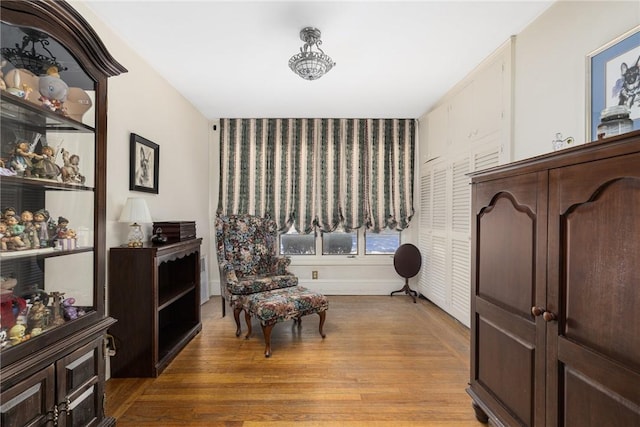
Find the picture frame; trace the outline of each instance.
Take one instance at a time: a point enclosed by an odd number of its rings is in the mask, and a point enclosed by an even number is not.
[[[587,141],[597,140],[597,128],[600,123],[600,116],[603,109],[624,102],[630,107],[630,117],[633,121],[633,130],[640,129],[640,80],[625,82],[625,77],[631,78],[631,74],[637,72],[640,65],[640,24],[605,45],[590,53],[587,57]],[[623,76],[623,70],[628,71]],[[637,78],[640,79],[640,73]]]
[[[159,145],[148,140],[134,133],[130,134],[130,190],[158,194],[159,192],[159,153],[160,149]]]

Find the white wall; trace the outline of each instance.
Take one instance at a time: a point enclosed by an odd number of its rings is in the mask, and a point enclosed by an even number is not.
[[[130,49],[127,44],[102,23],[83,2],[73,1],[72,5],[93,27],[113,57],[129,71],[108,80],[107,205],[106,220],[107,248],[125,243],[129,225],[116,221],[128,196],[145,197],[154,221],[196,220],[197,236],[203,238],[202,256],[209,256],[210,250],[209,198],[211,185],[217,185],[217,171],[209,168],[209,149],[212,132],[207,119],[202,115],[164,79],[144,62],[138,54]],[[135,133],[160,145],[160,161],[159,194],[154,194],[129,191],[129,143],[130,133]],[[147,239],[151,234],[151,224],[145,224],[143,228]],[[213,265],[209,259],[209,270]]]
[[[518,35],[516,41],[515,72],[515,103],[513,161],[552,151],[551,142],[558,131],[565,137],[572,136],[578,144],[586,141],[586,119],[587,115],[586,96],[587,55],[640,23],[640,1],[561,1],[556,3]]]

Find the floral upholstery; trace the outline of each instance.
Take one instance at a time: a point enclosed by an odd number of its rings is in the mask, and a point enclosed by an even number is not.
[[[256,316],[260,321],[262,326],[266,326],[311,314],[319,313],[328,309],[328,299],[323,295],[300,286],[288,288],[276,290],[265,294],[257,294],[247,295],[245,302],[247,308],[250,314]]]
[[[267,291],[295,286],[298,284],[298,278],[290,273],[287,268],[290,263],[290,259],[278,256],[276,252],[277,238],[277,227],[275,222],[269,218],[246,215],[216,216],[216,225],[217,255],[220,269],[223,294],[234,308],[243,306],[243,300],[242,296]]]

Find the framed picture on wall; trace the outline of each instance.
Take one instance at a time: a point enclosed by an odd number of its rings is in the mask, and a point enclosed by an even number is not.
[[[130,190],[159,194],[159,145],[152,142],[136,134],[131,133],[130,140]]]
[[[630,117],[633,121],[633,130],[640,129],[640,27],[639,25],[588,55],[587,60],[587,109],[587,141],[597,140],[597,128],[600,123],[600,116],[603,109],[617,105],[624,105],[628,107],[630,112]]]

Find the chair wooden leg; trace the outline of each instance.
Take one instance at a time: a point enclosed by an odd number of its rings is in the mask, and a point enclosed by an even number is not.
[[[325,338],[326,336],[324,332],[323,331],[323,327],[325,322],[326,316],[326,311],[322,311],[318,313],[318,314],[320,318],[319,327],[319,332],[322,338]]]
[[[273,328],[273,324],[265,326],[266,325],[262,325],[262,327],[265,343],[265,357],[270,357],[271,353],[271,332]]]
[[[240,317],[240,312],[244,309],[240,308],[236,308],[238,307],[234,308],[234,318],[236,325],[237,329],[236,330],[236,336],[239,337],[241,333],[241,329],[240,320],[239,315]]]
[[[245,311],[245,321],[247,325],[248,331],[245,337],[245,339],[249,339],[252,333],[252,328],[251,317],[250,313],[246,310]]]
[[[224,297],[225,296],[221,296],[222,308],[222,317],[225,317],[226,313],[226,301]]]

